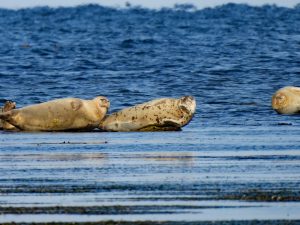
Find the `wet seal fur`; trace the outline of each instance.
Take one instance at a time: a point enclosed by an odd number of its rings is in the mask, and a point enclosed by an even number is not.
[[[278,90],[272,97],[272,107],[277,113],[282,114],[299,114],[300,112],[300,87],[288,86]]]
[[[154,100],[141,104],[132,107],[126,108],[122,110],[106,116],[104,120],[100,124],[99,129],[106,131],[173,131],[180,130],[184,126],[190,122],[195,112],[196,106],[196,102],[193,96],[185,96],[178,99],[170,98],[163,98]]]
[[[71,130],[75,131],[86,130],[92,130],[97,127],[106,114],[110,104],[106,97],[99,96],[91,100],[85,100],[77,98],[68,98],[58,99],[38,104],[28,106],[23,108],[10,110],[11,111],[0,113],[0,119],[24,131],[66,131]]]

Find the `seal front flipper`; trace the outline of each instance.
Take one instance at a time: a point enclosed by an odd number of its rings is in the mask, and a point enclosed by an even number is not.
[[[80,109],[82,105],[82,103],[83,102],[74,100],[71,102],[71,106],[74,111],[76,111]]]
[[[151,126],[147,126],[139,129],[137,131],[149,132],[162,131],[179,131],[183,130],[179,127],[171,126],[163,126],[149,125]]]
[[[163,126],[172,127],[181,127],[181,124],[177,121],[170,119],[165,118],[165,119],[162,120],[163,124]]]
[[[160,124],[146,126],[139,129],[137,130],[140,131],[152,131],[150,132],[157,131],[181,131],[181,126],[177,121],[170,119],[164,118],[163,120],[162,118],[162,123]]]

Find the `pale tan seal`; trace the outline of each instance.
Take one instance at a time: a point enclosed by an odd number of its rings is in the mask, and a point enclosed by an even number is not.
[[[272,107],[277,113],[284,114],[293,114],[300,113],[300,88],[298,87],[288,86],[278,90],[272,97]]]
[[[196,102],[193,96],[186,96],[178,99],[170,98],[163,98],[154,100],[141,104],[132,107],[126,108],[122,110],[107,116],[105,118],[100,124],[99,129],[106,131],[153,131],[176,130],[180,130],[180,128],[188,124],[193,117],[196,107]]]
[[[21,130],[28,131],[56,131],[79,130],[91,130],[98,127],[99,124],[104,117],[110,105],[107,98],[100,96],[90,100],[86,100],[75,98],[66,98],[54,100],[47,102],[28,106],[23,108],[11,110],[0,114],[0,119],[1,119],[13,125]]]

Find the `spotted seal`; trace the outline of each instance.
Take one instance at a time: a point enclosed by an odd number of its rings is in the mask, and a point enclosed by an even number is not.
[[[190,96],[185,96],[178,99],[170,98],[164,98],[153,100],[148,102],[124,109],[106,116],[104,120],[100,124],[99,129],[106,131],[169,131],[180,130],[184,126],[190,122],[195,112],[196,106],[196,102],[194,97]]]
[[[68,98],[58,99],[38,104],[31,105],[23,108],[11,110],[7,112],[0,113],[0,119],[1,119],[11,124],[21,130],[28,131],[56,131],[79,130],[91,130],[97,127],[106,114],[110,104],[106,97],[99,96],[91,100],[85,100],[77,98]]]
[[[282,114],[293,114],[300,113],[300,87],[288,86],[280,89],[272,96],[272,107],[277,113]]]

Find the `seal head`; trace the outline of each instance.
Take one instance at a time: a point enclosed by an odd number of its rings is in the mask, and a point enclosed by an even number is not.
[[[300,88],[296,87],[288,86],[278,90],[272,97],[272,107],[277,113],[282,114],[291,114],[300,113]]]
[[[288,103],[286,94],[282,93],[279,92],[274,95],[273,94],[272,101],[272,106],[274,110],[278,110],[282,109],[286,107]]]
[[[194,115],[196,108],[196,101],[194,97],[192,96],[183,96],[185,97],[181,97],[180,100],[179,106],[183,111],[189,115]]]
[[[95,104],[98,109],[99,111],[100,109],[100,114],[105,115],[107,112],[110,106],[110,102],[107,97],[102,96],[98,96],[96,97],[92,100]]]

